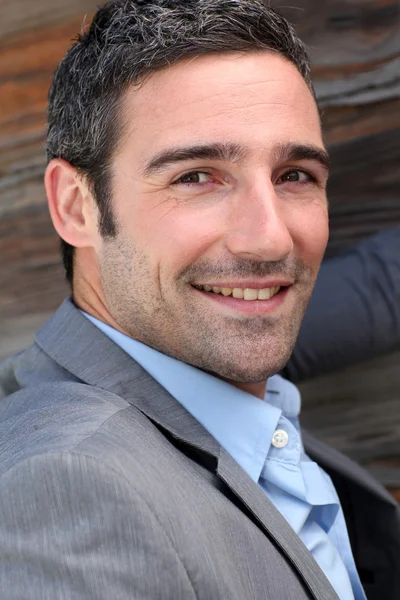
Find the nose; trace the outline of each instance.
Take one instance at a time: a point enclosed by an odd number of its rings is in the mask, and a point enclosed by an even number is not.
[[[293,248],[293,241],[285,220],[285,212],[281,207],[282,200],[277,197],[272,181],[264,179],[249,186],[240,193],[232,204],[232,207],[226,240],[226,246],[229,252],[237,256],[266,261],[279,261],[289,256]]]

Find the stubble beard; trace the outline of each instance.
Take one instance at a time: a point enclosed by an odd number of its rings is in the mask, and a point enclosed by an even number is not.
[[[108,309],[120,327],[131,337],[165,354],[227,380],[244,383],[257,383],[265,380],[282,369],[290,358],[312,289],[311,274],[310,270],[298,263],[290,267],[292,274],[296,271],[299,281],[296,285],[303,291],[298,293],[291,312],[283,315],[224,317],[219,312],[206,309],[197,299],[198,292],[191,287],[189,282],[194,273],[216,271],[230,275],[234,266],[201,264],[184,269],[178,278],[169,280],[174,287],[163,298],[162,289],[156,289],[154,275],[151,270],[149,259],[145,252],[117,238],[108,244],[101,263],[101,279]],[[263,270],[273,272],[283,268],[273,264],[269,268],[264,265]],[[244,270],[235,265],[235,275],[243,274]],[[247,266],[254,272],[254,261]]]
[[[196,311],[194,307],[190,312],[192,321],[196,324],[192,334],[187,342],[186,351],[175,357],[208,372],[227,380],[244,383],[258,383],[279,372],[285,365],[289,359],[296,341],[301,322],[307,303],[303,302],[301,306],[297,304],[295,312],[282,318],[270,316],[251,317],[245,316],[239,318],[217,315],[212,323],[209,311]],[[163,351],[170,354],[167,349]],[[180,342],[182,347],[182,338]]]

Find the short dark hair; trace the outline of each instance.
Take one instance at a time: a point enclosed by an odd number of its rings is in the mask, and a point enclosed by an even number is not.
[[[49,94],[47,159],[63,158],[76,168],[88,183],[99,208],[99,231],[105,237],[113,237],[118,233],[112,210],[112,181],[110,163],[121,135],[122,123],[118,110],[126,88],[152,73],[192,56],[240,51],[256,51],[269,50],[277,53],[294,63],[314,96],[310,73],[310,62],[304,45],[286,20],[261,0],[112,0],[98,10],[88,30],[79,36],[58,67]],[[67,279],[72,285],[74,248],[62,240],[62,254]]]

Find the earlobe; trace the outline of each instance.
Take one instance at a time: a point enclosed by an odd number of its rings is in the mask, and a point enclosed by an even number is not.
[[[53,159],[47,166],[44,180],[51,218],[56,231],[63,240],[75,247],[87,247],[93,245],[93,225],[96,221],[93,214],[93,204],[90,192],[86,184],[73,166],[63,159]]]

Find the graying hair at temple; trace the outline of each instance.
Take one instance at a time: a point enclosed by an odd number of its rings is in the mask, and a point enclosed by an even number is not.
[[[133,84],[140,85],[150,74],[186,58],[215,53],[262,51],[268,50],[279,53],[294,64],[313,93],[308,55],[303,44],[287,21],[261,0],[114,0],[98,10],[88,30],[80,35],[57,69],[49,95],[47,155],[49,161],[54,158],[62,158],[71,163],[87,181],[99,207],[99,226],[101,234],[106,238],[114,237],[118,231],[112,212],[112,180],[110,164],[123,134],[123,124],[119,110],[126,88]],[[63,260],[67,278],[72,285],[74,248],[62,240]]]

